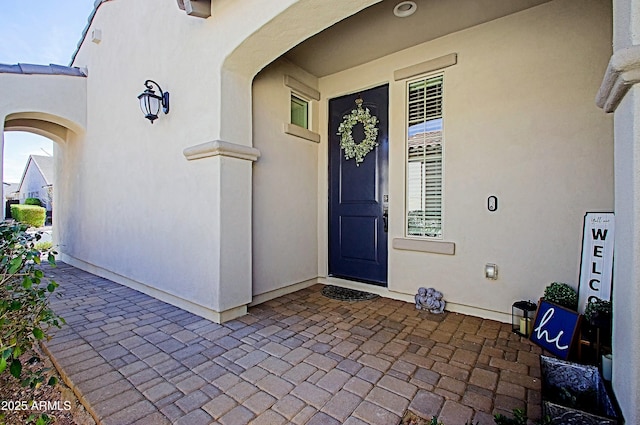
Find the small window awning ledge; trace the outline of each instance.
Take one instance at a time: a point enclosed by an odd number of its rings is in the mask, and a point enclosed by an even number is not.
[[[244,160],[255,161],[260,157],[260,152],[258,149],[248,146],[240,145],[219,140],[215,140],[183,149],[183,154],[187,160],[193,160],[216,156],[222,156],[231,157]]]
[[[631,86],[640,82],[640,44],[634,46],[616,51],[612,56],[610,60],[604,77],[596,98],[596,105],[608,113],[614,112],[621,101],[624,97]]]
[[[184,10],[187,15],[202,18],[207,18],[211,16],[211,0],[177,0],[178,5],[179,9]]]

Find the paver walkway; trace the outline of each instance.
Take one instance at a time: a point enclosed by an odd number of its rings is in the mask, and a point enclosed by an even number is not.
[[[413,304],[387,299],[348,303],[324,298],[319,284],[249,309],[249,314],[221,326],[123,286],[60,263],[59,267],[45,272],[61,284],[59,290],[63,297],[52,301],[55,310],[68,322],[45,346],[81,398],[102,424],[190,424],[368,424],[397,425],[407,408],[428,419],[436,414],[446,425],[463,425],[466,420],[493,425],[492,413],[511,413],[513,408],[526,407],[531,418],[540,417],[539,349],[510,332],[510,325],[453,313],[438,316],[415,310]]]

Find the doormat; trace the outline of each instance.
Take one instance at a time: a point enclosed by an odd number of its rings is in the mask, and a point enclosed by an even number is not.
[[[424,419],[407,410],[404,415],[399,425],[434,425],[438,423],[436,417],[431,420]]]
[[[367,292],[344,288],[331,285],[326,285],[322,290],[322,295],[328,298],[343,301],[362,301],[374,299],[380,296],[378,295]]]

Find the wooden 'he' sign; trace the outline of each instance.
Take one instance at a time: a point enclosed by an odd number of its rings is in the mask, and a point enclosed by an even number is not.
[[[541,299],[533,326],[533,330],[530,337],[531,341],[552,353],[558,357],[566,360],[569,356],[577,331],[580,320],[580,315],[576,312]]]

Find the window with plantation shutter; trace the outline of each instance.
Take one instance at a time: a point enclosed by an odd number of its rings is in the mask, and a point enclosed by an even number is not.
[[[443,116],[442,112],[443,98],[443,74],[408,83],[407,144],[407,190],[406,197],[407,219],[407,235],[412,236],[442,238],[442,169],[443,147]]]

